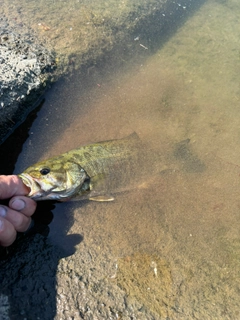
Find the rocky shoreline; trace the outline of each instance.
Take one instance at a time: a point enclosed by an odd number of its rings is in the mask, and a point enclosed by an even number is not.
[[[24,121],[29,112],[38,104],[41,96],[46,89],[46,87],[52,78],[52,73],[55,67],[55,59],[53,54],[37,41],[35,36],[25,31],[20,33],[16,30],[10,28],[6,19],[1,17],[0,22],[0,143],[2,143],[20,123]]]

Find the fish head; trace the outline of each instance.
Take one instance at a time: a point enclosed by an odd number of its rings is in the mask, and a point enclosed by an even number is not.
[[[62,161],[58,158],[53,158],[48,160],[37,163],[27,168],[23,173],[19,174],[19,176],[27,187],[30,188],[29,197],[37,201],[42,200],[53,200],[66,201],[70,199],[81,187],[84,182],[88,177],[85,171],[81,166],[76,163],[72,161]]]

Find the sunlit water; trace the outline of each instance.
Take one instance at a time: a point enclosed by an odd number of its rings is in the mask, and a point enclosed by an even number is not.
[[[136,58],[120,70],[111,65],[106,73],[99,67],[90,68],[85,80],[78,74],[54,86],[47,96],[44,105],[30,131],[30,135],[18,160],[15,172],[20,172],[32,163],[91,142],[125,137],[135,131],[154,154],[159,154],[159,160],[138,186],[115,196],[115,201],[108,203],[91,202],[62,204],[56,206],[50,239],[59,243],[57,236],[60,223],[57,222],[61,215],[72,215],[73,221],[67,233],[84,235],[84,244],[77,245],[75,256],[79,258],[86,247],[91,248],[94,256],[106,255],[110,262],[116,264],[115,272],[103,274],[119,286],[131,297],[141,303],[159,318],[182,319],[237,319],[239,315],[238,300],[240,285],[240,234],[239,229],[240,207],[239,189],[240,169],[240,145],[239,72],[240,68],[239,51],[239,22],[240,11],[234,11],[234,1],[209,1],[185,23],[163,48],[146,59]]]

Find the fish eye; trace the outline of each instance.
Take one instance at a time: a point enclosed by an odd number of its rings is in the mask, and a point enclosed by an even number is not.
[[[41,174],[43,175],[47,175],[50,171],[50,169],[48,168],[42,168],[40,171]]]

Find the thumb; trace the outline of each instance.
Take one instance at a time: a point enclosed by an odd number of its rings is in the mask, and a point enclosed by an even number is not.
[[[15,195],[26,195],[30,192],[29,191],[28,187],[25,186],[20,178],[16,175],[0,175],[0,199],[6,199],[10,198]]]

